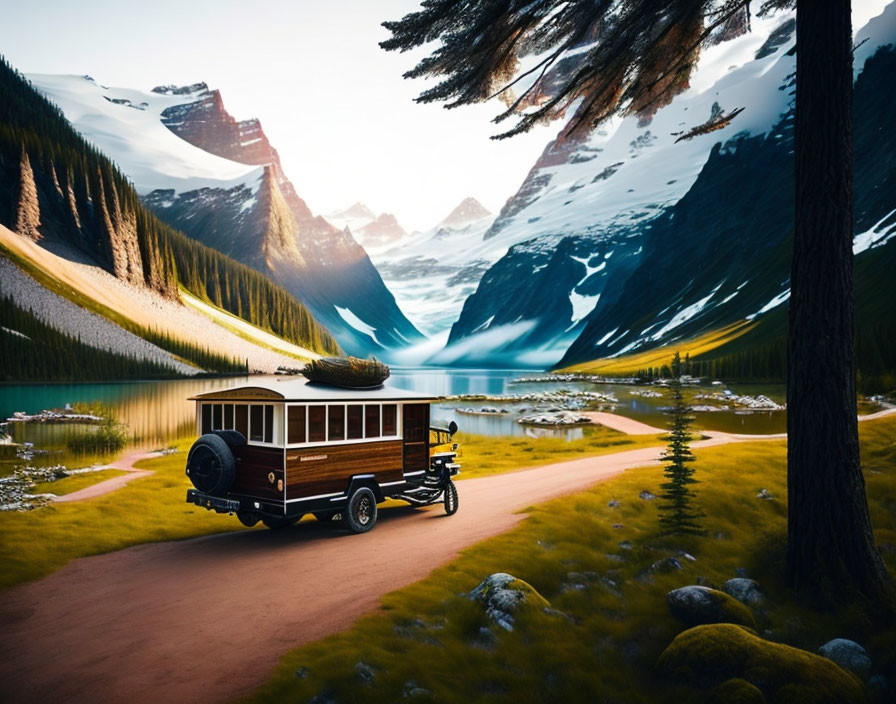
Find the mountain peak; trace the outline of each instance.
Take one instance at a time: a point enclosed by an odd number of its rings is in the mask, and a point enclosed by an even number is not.
[[[440,226],[455,227],[461,227],[475,221],[491,215],[491,213],[476,199],[472,197],[467,197],[456,206],[452,211],[440,224]]]
[[[348,208],[340,212],[339,215],[343,217],[364,218],[372,221],[376,219],[377,217],[369,207],[360,202],[356,202]]]
[[[398,222],[395,216],[389,213],[382,213],[369,223],[358,230],[362,242],[365,247],[379,247],[395,243],[407,234]]]
[[[157,86],[151,89],[151,92],[164,95],[189,95],[197,93],[203,93],[208,91],[208,85],[204,82],[198,82],[191,85],[179,86],[173,84],[161,86]]]

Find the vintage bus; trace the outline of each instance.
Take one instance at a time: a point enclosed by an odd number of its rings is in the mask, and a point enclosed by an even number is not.
[[[341,519],[347,530],[358,533],[371,529],[377,520],[377,504],[388,498],[398,498],[420,506],[442,500],[449,515],[458,509],[458,495],[452,477],[458,473],[457,444],[451,442],[457,426],[430,429],[430,404],[436,397],[387,386],[356,390],[314,383],[295,377],[274,377],[193,396],[199,438],[187,454],[186,473],[194,487],[187,492],[187,502],[221,513],[233,513],[246,527],[262,522],[271,529],[293,525],[309,512],[319,520]]]

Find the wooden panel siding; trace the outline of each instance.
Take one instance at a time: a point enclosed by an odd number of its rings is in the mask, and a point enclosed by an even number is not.
[[[287,465],[286,482],[287,500],[345,491],[351,477],[360,474],[373,474],[379,484],[402,480],[402,441],[388,441],[339,445],[327,445],[287,450]]]
[[[405,474],[427,469],[429,465],[428,431],[429,427],[430,408],[428,404],[404,404],[403,409],[403,466]]]
[[[230,493],[267,499],[282,500],[283,492],[277,490],[277,480],[284,479],[283,464],[283,449],[266,448],[248,445],[232,447],[236,463],[236,477]],[[270,472],[274,474],[274,483],[270,482],[269,477]]]

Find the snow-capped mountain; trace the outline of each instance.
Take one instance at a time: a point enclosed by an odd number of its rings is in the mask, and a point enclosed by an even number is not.
[[[467,197],[436,227],[441,228],[459,229],[478,222],[481,222],[492,215],[479,201],[472,197]]]
[[[60,108],[77,130],[115,161],[134,183],[144,203],[159,217],[194,238],[264,272],[304,302],[332,332],[346,351],[364,355],[419,342],[422,336],[404,316],[361,245],[347,232],[314,215],[297,193],[284,172],[277,153],[268,140],[258,120],[236,121],[225,109],[219,92],[202,83],[185,86],[160,86],[148,92],[103,86],[86,76],[31,75],[30,81]]]
[[[484,273],[451,330],[448,346],[432,360],[441,363],[545,366],[617,355],[685,338],[738,321],[771,318],[786,299],[792,208],[793,15],[787,11],[751,18],[751,28],[705,49],[687,90],[653,115],[616,118],[582,139],[559,138],[550,144],[486,233],[482,242],[503,250],[499,260]],[[864,2],[857,12],[856,91],[856,226],[857,244],[874,239],[871,256],[880,257],[893,230],[894,189],[882,186],[895,176],[891,129],[896,101],[884,76],[896,67],[892,49],[879,49],[896,39],[896,10],[892,5],[878,18],[886,2]]]
[[[348,208],[325,215],[325,218],[338,229],[343,230],[347,227],[354,233],[376,220],[377,216],[368,206],[360,202],[357,202]]]
[[[493,215],[473,197],[467,197],[440,222],[425,232],[413,232],[386,245],[369,245],[368,251],[387,285],[417,327],[431,337],[444,337],[459,314],[464,301],[472,294],[478,281],[487,268],[502,255],[503,251],[482,239],[493,219]],[[362,232],[372,225],[361,227]]]
[[[394,245],[407,237],[407,233],[398,222],[394,215],[387,213],[383,213],[370,222],[354,232],[362,244],[370,250],[380,249]]]

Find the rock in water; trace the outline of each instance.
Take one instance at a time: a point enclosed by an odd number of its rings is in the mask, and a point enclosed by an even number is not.
[[[512,631],[516,614],[524,609],[535,607],[545,609],[550,607],[550,603],[536,591],[531,585],[507,573],[495,573],[486,578],[471,592],[469,596],[483,605],[489,618],[506,630]]]
[[[867,679],[870,672],[872,662],[865,649],[854,641],[842,638],[836,638],[822,645],[818,650],[819,655],[829,659],[841,667],[854,673],[863,679]]]
[[[722,591],[730,595],[742,603],[752,607],[756,607],[760,606],[764,603],[765,599],[756,581],[748,578],[740,577],[728,580],[722,587]]]
[[[689,625],[724,623],[733,623],[755,628],[756,624],[752,614],[747,607],[725,592],[698,585],[692,585],[671,591],[667,595],[667,603],[672,614]]]
[[[867,701],[858,679],[828,659],[796,648],[764,640],[748,629],[734,624],[714,624],[698,626],[679,634],[661,655],[657,665],[659,672],[672,680],[709,690],[735,678],[743,680],[759,689],[768,701],[811,703],[816,704],[856,704]]]

